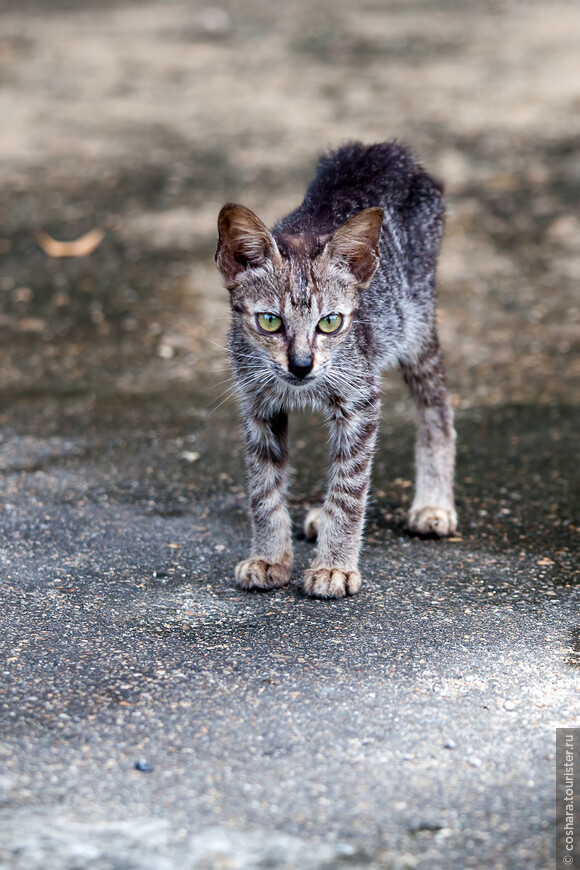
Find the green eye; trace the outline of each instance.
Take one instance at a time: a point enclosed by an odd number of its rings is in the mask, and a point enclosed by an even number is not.
[[[257,316],[257,321],[261,329],[269,333],[274,333],[279,331],[282,326],[282,319],[274,314],[268,313],[259,313]]]
[[[329,334],[338,331],[343,321],[342,315],[338,314],[329,314],[321,319],[318,324],[318,329],[325,334]]]

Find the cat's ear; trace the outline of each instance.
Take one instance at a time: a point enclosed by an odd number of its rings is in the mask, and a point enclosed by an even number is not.
[[[264,265],[267,259],[278,261],[280,257],[275,240],[261,220],[248,208],[233,204],[227,204],[222,209],[218,218],[218,242],[215,260],[227,286],[235,282],[237,276],[248,268],[254,268]]]
[[[356,281],[362,287],[368,286],[379,264],[379,239],[385,211],[379,207],[373,207],[360,212],[344,223],[333,235],[329,243],[329,252],[332,259],[338,259],[347,262],[350,270]]]

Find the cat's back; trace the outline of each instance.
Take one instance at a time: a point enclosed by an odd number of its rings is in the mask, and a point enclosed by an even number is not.
[[[392,214],[405,213],[411,217],[415,200],[419,206],[429,202],[436,211],[442,211],[442,199],[441,186],[424,171],[409,148],[396,140],[366,146],[358,142],[350,142],[320,158],[315,176],[308,188],[303,203],[293,212],[276,225],[274,233],[321,236],[333,232],[357,212],[375,206],[383,206]]]

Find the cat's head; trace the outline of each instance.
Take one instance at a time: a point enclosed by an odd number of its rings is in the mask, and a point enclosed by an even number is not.
[[[360,295],[368,286],[377,268],[379,260],[378,246],[383,217],[383,208],[369,208],[353,216],[333,233],[325,236],[305,235],[294,236],[275,229],[273,235],[255,214],[243,206],[228,204],[221,210],[218,221],[219,240],[216,255],[216,261],[230,295],[235,327],[241,331],[248,344],[266,356],[274,373],[286,383],[298,387],[311,382],[330,367],[333,355],[348,336],[360,304]]]

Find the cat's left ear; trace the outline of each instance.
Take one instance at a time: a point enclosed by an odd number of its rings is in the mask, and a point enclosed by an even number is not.
[[[233,285],[238,275],[248,269],[260,267],[269,259],[276,262],[280,257],[275,240],[261,220],[249,209],[243,206],[228,203],[221,209],[218,219],[218,232],[219,236],[215,260],[227,286]]]
[[[360,212],[343,224],[333,235],[329,243],[329,251],[331,258],[346,261],[352,274],[358,285],[364,288],[369,284],[377,269],[379,262],[379,239],[384,216],[384,209],[379,207],[373,207]]]

